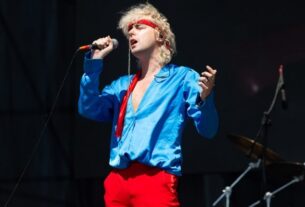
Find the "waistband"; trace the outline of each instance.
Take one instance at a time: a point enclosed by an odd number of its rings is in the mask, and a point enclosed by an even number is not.
[[[161,172],[166,172],[166,171],[160,168],[152,166],[145,165],[141,163],[137,162],[132,162],[127,168],[123,169],[113,169],[113,172],[120,174],[125,177],[133,177],[138,176],[143,174],[150,175],[154,175]]]

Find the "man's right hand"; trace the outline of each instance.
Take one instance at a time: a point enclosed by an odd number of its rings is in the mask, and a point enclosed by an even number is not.
[[[105,37],[101,38],[100,38],[92,42],[94,43],[91,44],[94,44],[98,46],[102,50],[94,49],[96,50],[92,50],[91,57],[93,59],[103,59],[105,57],[114,49],[113,42],[110,36]]]

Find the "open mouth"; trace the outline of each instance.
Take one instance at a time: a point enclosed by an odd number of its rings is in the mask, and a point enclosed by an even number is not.
[[[130,46],[134,46],[137,42],[135,39],[131,39],[130,42]]]

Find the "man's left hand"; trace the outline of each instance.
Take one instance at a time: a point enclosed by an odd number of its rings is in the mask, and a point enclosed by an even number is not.
[[[215,81],[217,70],[207,65],[206,68],[207,70],[201,73],[201,75],[199,79],[199,85],[202,89],[200,96],[201,100],[205,100],[207,96],[211,93],[212,90],[215,85]]]

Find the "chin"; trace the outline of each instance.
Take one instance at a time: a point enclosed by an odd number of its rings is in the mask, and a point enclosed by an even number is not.
[[[131,49],[131,51],[132,55],[136,57],[137,58],[139,58],[142,51],[142,50],[137,49],[135,48],[136,49]]]

